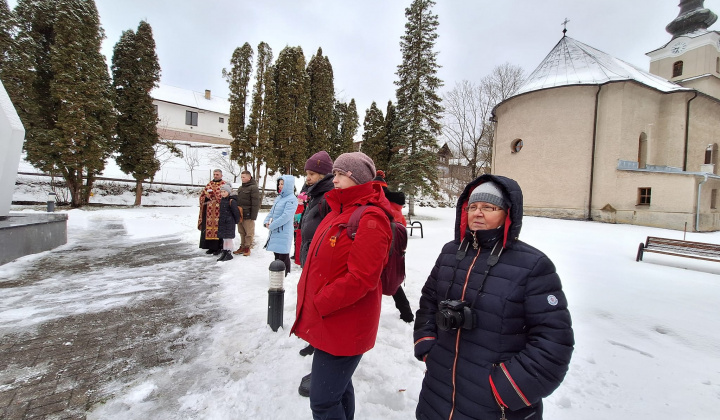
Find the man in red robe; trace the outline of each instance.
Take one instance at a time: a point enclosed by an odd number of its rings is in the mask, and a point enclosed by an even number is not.
[[[206,186],[201,193],[199,198],[200,208],[198,222],[198,228],[201,232],[199,248],[208,250],[205,253],[217,255],[222,251],[222,244],[217,235],[221,194],[221,186],[226,184],[222,177],[222,171],[216,168],[213,172],[213,178]]]

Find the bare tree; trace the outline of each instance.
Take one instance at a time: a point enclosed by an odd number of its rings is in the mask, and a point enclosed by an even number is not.
[[[460,164],[468,168],[468,176],[470,180],[484,173],[489,172],[492,159],[492,148],[494,137],[494,124],[491,120],[494,107],[499,103],[513,95],[520,87],[523,80],[523,70],[519,67],[506,63],[494,68],[490,75],[484,77],[478,85],[466,80],[456,83],[455,87],[444,95],[444,104],[445,108],[443,134],[451,148],[461,161]]]
[[[219,168],[223,170],[223,173],[230,173],[233,177],[233,182],[237,182],[237,180],[240,176],[242,169],[235,160],[231,159],[231,155],[227,152],[215,152],[209,159],[210,163]]]
[[[198,152],[195,148],[188,146],[187,152],[184,154],[183,159],[185,163],[186,168],[190,171],[191,180],[191,184],[194,185],[194,171],[200,164],[200,158]]]
[[[162,169],[166,163],[170,161],[175,158],[183,158],[184,156],[183,152],[179,149],[175,143],[169,140],[165,140],[161,139],[158,143],[154,145],[155,153],[155,158],[159,161],[159,166],[158,173],[161,173]],[[154,175],[151,179],[151,185],[154,181]],[[161,178],[161,182],[165,181]]]

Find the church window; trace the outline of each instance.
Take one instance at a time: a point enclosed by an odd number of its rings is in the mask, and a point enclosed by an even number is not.
[[[705,153],[704,164],[712,164],[713,162],[713,146],[712,144],[707,146]]]
[[[677,77],[682,75],[683,71],[683,61],[678,61],[673,64],[673,73],[672,77]]]
[[[716,57],[716,73],[720,73],[720,57]]]
[[[639,136],[638,157],[638,169],[645,169],[647,164],[647,153],[648,147],[647,136],[644,132]]]
[[[711,192],[711,204],[710,208],[713,209],[717,209],[717,189],[712,189]]]
[[[649,188],[639,188],[638,191],[638,199],[637,204],[640,205],[650,205],[651,203],[651,188],[647,187]]]
[[[513,141],[511,145],[511,152],[513,153],[517,153],[522,149],[523,145],[523,140],[521,139],[517,139]]]

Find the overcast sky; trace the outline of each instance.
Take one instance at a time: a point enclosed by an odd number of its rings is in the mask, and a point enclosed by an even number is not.
[[[347,101],[355,97],[361,122],[372,101],[376,101],[383,111],[388,100],[395,100],[396,70],[401,61],[399,43],[406,20],[403,12],[412,0],[95,0],[107,38],[102,45],[109,64],[113,48],[123,30],[136,29],[141,20],[146,20],[152,25],[162,72],[161,83],[202,92],[209,88],[217,96],[228,97],[227,83],[221,76],[222,67],[229,67],[229,60],[235,48],[249,42],[255,52],[260,41],[270,44],[275,58],[285,46],[301,46],[308,61],[320,46],[333,66],[337,98]],[[562,37],[563,19],[569,19],[567,35],[645,70],[649,69],[649,58],[644,54],[666,44],[671,39],[664,27],[679,14],[678,0],[439,0],[433,9],[439,20],[437,44],[439,75],[445,84],[441,91],[446,91],[462,80],[477,82],[496,66],[507,62],[520,66],[529,75]],[[720,0],[706,0],[705,7],[720,15]],[[10,7],[14,7],[17,0],[8,0]],[[720,30],[719,22],[710,28]]]

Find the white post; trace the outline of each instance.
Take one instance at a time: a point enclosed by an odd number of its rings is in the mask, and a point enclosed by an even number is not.
[[[4,219],[8,217],[17,176],[18,167],[20,160],[25,133],[25,130],[15,109],[1,81],[0,82],[0,219]]]

